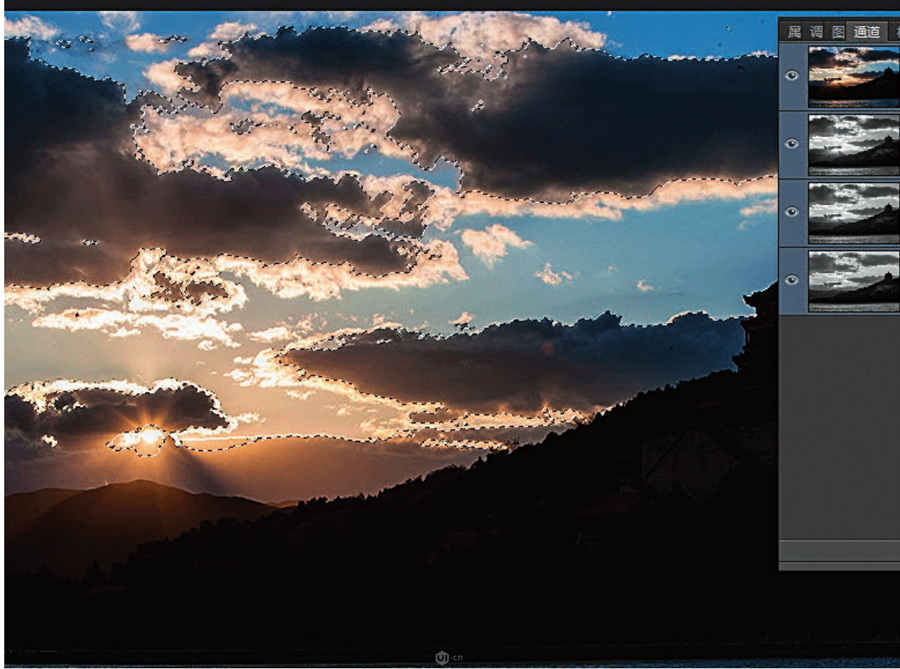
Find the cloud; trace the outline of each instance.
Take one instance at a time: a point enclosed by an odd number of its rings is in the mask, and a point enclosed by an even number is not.
[[[248,337],[254,341],[268,343],[295,340],[314,331],[324,329],[329,321],[317,313],[310,313],[297,318],[295,323],[281,322],[271,327],[261,330],[248,333]]]
[[[656,287],[651,285],[645,279],[641,279],[637,282],[636,286],[639,291],[644,293],[654,291],[656,290]]]
[[[184,169],[211,170],[216,165],[247,168],[265,165],[326,175],[328,162],[336,156],[347,158],[374,147],[380,154],[413,161],[415,156],[411,148],[392,139],[389,134],[400,114],[387,95],[373,93],[360,102],[352,91],[321,90],[314,87],[301,87],[282,82],[240,82],[225,84],[221,91],[222,106],[216,113],[203,109],[170,111],[145,107],[142,126],[134,139],[142,155],[162,173]],[[624,209],[651,209],[687,201],[715,198],[740,198],[761,192],[773,192],[774,179],[757,179],[737,184],[716,179],[696,179],[668,182],[643,197],[624,197],[613,194],[593,193],[557,203],[499,197],[473,191],[461,193],[406,177],[376,177],[369,175],[363,178],[367,191],[393,193],[388,220],[380,224],[381,229],[412,235],[419,234],[425,225],[434,224],[444,230],[459,216],[475,213],[503,216],[526,214],[557,218],[590,216],[618,219]],[[173,60],[159,64],[159,84],[172,94],[182,80],[172,69]],[[420,188],[416,208],[394,209],[394,203],[407,199],[404,191]]]
[[[25,16],[16,20],[4,19],[4,32],[6,37],[19,36],[26,37],[30,37],[43,40],[49,40],[56,36],[60,32],[58,28],[47,23],[38,17],[32,16]]]
[[[232,21],[218,24],[209,35],[209,40],[201,43],[188,51],[188,56],[192,58],[216,58],[228,55],[221,47],[222,41],[230,41],[257,30],[257,25],[253,23],[243,23]]]
[[[881,269],[896,264],[898,257],[896,253],[861,252],[811,252],[809,259],[809,269],[810,273],[849,272],[859,271],[865,268],[877,268],[875,274],[883,273]]]
[[[133,438],[121,434],[152,425],[163,434],[162,439],[174,444],[180,443],[180,435],[187,431],[213,434],[233,429],[238,421],[225,414],[217,397],[211,392],[191,383],[167,379],[148,387],[123,381],[92,383],[69,380],[38,382],[14,387],[5,394],[5,435],[8,449],[11,443],[18,459],[28,459],[63,452],[97,448],[110,440],[110,447],[122,448],[132,443]]]
[[[560,204],[514,201],[475,192],[460,194],[407,177],[374,177],[306,178],[270,167],[219,175],[171,166],[163,173],[143,159],[152,154],[161,167],[169,150],[179,149],[177,126],[172,126],[171,139],[154,154],[146,137],[162,131],[152,120],[173,117],[165,100],[149,94],[126,105],[122,88],[110,80],[99,81],[28,59],[27,45],[20,40],[7,40],[7,151],[16,158],[7,164],[7,229],[42,241],[32,245],[13,238],[6,242],[7,284],[40,288],[77,280],[103,285],[122,279],[140,249],[161,246],[174,256],[216,259],[217,266],[237,267],[259,284],[282,296],[309,295],[321,300],[371,286],[421,286],[466,278],[450,242],[416,242],[427,225],[448,226],[455,216],[478,210],[505,217],[525,212],[548,216],[620,216],[620,208],[652,208],[687,199],[740,197],[773,189],[766,179],[738,185],[715,181],[674,182],[645,199],[595,194]],[[321,97],[289,85],[266,88],[235,85],[234,95],[255,95],[311,112],[324,120],[310,131],[329,133],[336,147],[342,132],[332,132],[325,120],[332,113],[365,115],[378,137],[397,118],[395,106],[376,94],[356,105],[350,93]],[[196,149],[173,155],[191,161],[204,142],[195,141]],[[136,141],[130,126],[138,127]]]
[[[854,59],[862,62],[880,62],[891,61],[896,62],[898,58],[898,53],[896,50],[884,49],[880,49],[868,47],[850,47],[842,50],[843,52],[854,56]]]
[[[715,177],[736,181],[776,172],[773,126],[762,121],[776,110],[776,92],[768,84],[776,74],[776,59],[756,56],[714,61],[671,61],[650,57],[619,59],[600,51],[579,50],[566,41],[551,50],[533,42],[508,55],[507,76],[491,80],[452,70],[458,55],[405,33],[359,32],[341,28],[309,30],[301,34],[283,28],[276,34],[224,44],[231,58],[181,65],[177,70],[201,88],[185,96],[216,108],[221,87],[231,81],[276,80],[298,85],[347,90],[363,101],[373,92],[388,94],[401,114],[389,137],[414,149],[418,165],[432,166],[441,156],[460,165],[463,188],[510,197],[560,201],[579,193],[614,192],[625,195],[646,195],[656,186],[683,177]]]
[[[731,367],[731,356],[740,350],[744,335],[737,318],[717,321],[704,314],[685,314],[666,324],[645,327],[621,325],[621,318],[608,312],[593,319],[583,319],[570,326],[546,320],[521,320],[489,327],[472,335],[462,333],[443,338],[406,330],[384,329],[350,336],[333,348],[290,346],[279,357],[284,374],[301,372],[344,381],[362,392],[406,402],[439,403],[450,409],[492,413],[507,411],[531,416],[547,408],[590,412],[615,403],[645,389]]]
[[[203,316],[230,311],[245,304],[247,300],[246,293],[240,285],[219,276],[217,271],[209,262],[198,260],[183,260],[167,254],[161,249],[148,249],[142,251],[131,260],[129,273],[123,280],[105,285],[96,285],[81,281],[36,288],[9,286],[5,292],[6,305],[14,305],[33,313],[41,312],[46,305],[58,299],[78,298],[115,303],[133,312],[166,312],[176,309],[181,313]]]
[[[227,52],[223,50],[218,42],[210,42],[203,42],[188,50],[187,55],[191,58],[213,58],[227,56]]]
[[[479,214],[495,217],[531,216],[554,219],[568,218],[575,219],[592,218],[614,220],[621,220],[624,211],[649,211],[689,202],[716,200],[736,200],[777,193],[777,178],[763,177],[737,183],[718,179],[689,179],[672,181],[656,188],[649,195],[628,197],[614,194],[594,193],[577,197],[565,202],[541,202],[530,199],[511,199],[474,191],[457,193],[447,188],[431,185],[435,193],[425,204],[423,223],[433,225],[442,230],[449,228],[458,217]],[[367,190],[395,190],[410,177],[378,177],[368,176],[363,179]]]
[[[472,322],[475,317],[474,315],[464,310],[457,319],[452,320],[448,323],[458,326],[464,326],[468,325]]]
[[[170,97],[175,95],[180,88],[191,88],[191,83],[176,73],[175,66],[185,61],[175,58],[150,64],[142,73],[147,80],[161,91]]]
[[[149,425],[135,430],[122,432],[109,441],[107,445],[111,450],[116,451],[130,450],[140,457],[152,457],[158,455],[164,446],[175,446],[176,443],[168,433],[154,425]]]
[[[461,239],[473,252],[480,259],[491,268],[498,259],[506,256],[508,247],[525,248],[533,244],[529,241],[521,239],[516,232],[500,224],[493,224],[482,230],[466,229],[462,231]]]
[[[165,339],[200,340],[203,348],[208,349],[216,345],[237,346],[232,336],[243,328],[239,323],[228,323],[213,317],[244,306],[247,301],[246,291],[239,284],[222,278],[212,264],[199,260],[186,261],[166,254],[160,249],[143,250],[132,260],[129,274],[121,281],[104,285],[95,285],[84,282],[72,282],[40,288],[9,286],[5,292],[5,302],[35,314],[43,312],[48,305],[58,300],[80,299],[104,304],[104,307],[74,307],[39,316],[32,321],[32,326],[72,331],[99,330],[113,337],[137,336],[143,329],[156,329]]]
[[[896,65],[898,58],[898,54],[896,50],[879,49],[867,47],[831,47],[819,48],[811,47],[809,53],[809,66],[811,70],[837,70],[858,68],[864,63],[883,63]],[[876,77],[878,73],[862,73],[865,78]],[[815,78],[820,78],[829,73],[814,73]]]
[[[36,327],[59,329],[75,332],[81,330],[99,330],[113,337],[126,337],[138,335],[145,329],[155,329],[166,339],[186,340],[190,341],[199,340],[201,350],[210,350],[219,345],[234,347],[239,346],[233,339],[234,334],[242,330],[241,323],[226,323],[221,320],[176,314],[159,315],[126,313],[116,310],[92,308],[70,308],[60,312],[37,317],[31,324]]]
[[[286,395],[305,403],[314,393],[321,402],[330,396],[334,403],[331,408],[340,416],[354,415],[362,419],[354,431],[370,441],[399,437],[414,439],[421,443],[425,440],[447,440],[468,447],[476,440],[483,448],[488,441],[495,447],[503,447],[503,442],[512,439],[543,438],[549,431],[569,427],[588,416],[583,412],[570,409],[557,410],[546,408],[533,414],[522,414],[505,411],[485,413],[448,408],[437,402],[405,401],[362,391],[349,381],[310,373],[285,360],[283,351],[267,348],[250,357],[237,356],[233,359],[237,366],[225,375],[243,387],[284,388]],[[390,340],[389,333],[399,331],[399,324],[389,324],[367,328],[347,328],[333,332],[317,334],[292,343],[286,350],[334,351],[346,344],[365,339],[372,343],[384,343]],[[202,443],[192,443],[191,448],[203,448]],[[329,436],[347,436],[330,432]],[[217,437],[212,442],[223,440]]]
[[[777,198],[771,197],[749,205],[740,209],[740,215],[745,218],[738,224],[737,229],[742,231],[750,228],[755,222],[751,217],[768,214],[773,214],[777,212]],[[643,289],[639,285],[639,289]]]
[[[373,96],[365,104],[355,101],[346,93],[301,88],[277,82],[241,82],[227,85],[222,91],[223,107],[216,112],[196,108],[173,110],[146,108],[143,112],[143,124],[134,139],[143,156],[161,172],[180,170],[190,164],[193,169],[210,164],[211,157],[218,164],[225,163],[229,168],[274,165],[284,169],[326,172],[321,168],[310,167],[310,160],[327,161],[336,156],[349,158],[374,146],[384,155],[409,159],[412,152],[387,139],[387,132],[397,120],[398,113],[386,96]],[[169,95],[187,83],[171,69],[178,61],[173,60],[151,66],[144,74]]]
[[[4,232],[4,240],[14,241],[18,241],[22,243],[33,244],[39,243],[41,240],[36,236],[23,233],[18,233]]]
[[[132,32],[140,27],[139,11],[99,11],[98,13],[101,21],[105,27],[111,30],[119,32]]]
[[[481,72],[492,78],[502,75],[507,53],[521,48],[531,41],[552,48],[564,40],[569,40],[580,48],[600,49],[606,42],[606,35],[592,30],[587,22],[561,21],[555,17],[530,15],[525,13],[488,11],[454,13],[436,17],[419,12],[403,12],[395,19],[379,19],[361,30],[377,30],[387,32],[399,30],[416,34],[426,42],[439,48],[449,46],[461,56],[461,60],[452,66],[453,70]]]
[[[739,211],[741,216],[752,216],[762,214],[772,214],[777,212],[777,198],[766,198],[766,199],[743,208]]]
[[[349,263],[331,264],[314,263],[302,258],[285,263],[270,264],[232,256],[220,256],[215,259],[215,266],[221,271],[246,277],[255,284],[282,298],[292,298],[304,296],[316,301],[338,298],[346,291],[355,291],[376,287],[396,290],[413,287],[419,288],[469,279],[459,262],[457,251],[450,242],[436,240],[421,247],[420,257],[409,271],[402,271],[376,276],[360,272]]]
[[[172,43],[157,35],[150,33],[143,33],[141,34],[131,34],[126,36],[125,41],[127,48],[133,51],[137,51],[149,53],[161,53],[167,51]]]
[[[251,340],[266,343],[272,343],[278,341],[286,341],[291,339],[294,335],[293,331],[288,326],[280,325],[268,328],[264,330],[248,333],[248,336]]]
[[[538,277],[545,283],[549,285],[558,285],[566,281],[572,281],[574,277],[569,272],[563,271],[557,272],[553,270],[550,262],[547,262],[542,270],[535,272],[534,276]]]
[[[366,418],[358,426],[363,433],[372,439],[387,438],[415,431],[409,415],[438,410],[440,406],[433,403],[407,402],[360,391],[353,384],[343,380],[307,373],[282,359],[280,351],[268,347],[250,357],[235,356],[234,361],[237,366],[224,375],[244,387],[273,388],[284,388],[287,395],[304,402],[314,394],[333,398],[335,406],[363,414]],[[380,332],[386,328],[353,329],[307,338],[307,343],[319,350],[328,350],[319,346],[329,346],[328,337],[334,337],[335,341],[351,337],[351,332],[362,334]]]
[[[160,174],[153,166],[135,156],[131,125],[140,126],[140,109],[145,105],[164,107],[168,104],[157,96],[144,96],[126,105],[122,88],[110,80],[99,81],[29,59],[26,43],[11,39],[6,42],[7,151],[17,158],[7,165],[6,225],[12,230],[41,238],[37,245],[6,241],[6,283],[37,288],[76,280],[106,285],[126,275],[131,259],[143,249],[161,247],[175,257],[213,258],[254,277],[280,294],[340,295],[341,290],[376,285],[421,285],[465,277],[449,242],[425,243],[391,232],[392,226],[416,226],[417,205],[394,221],[380,211],[394,197],[391,193],[368,193],[357,176],[307,178],[271,167],[229,173],[226,179],[188,169]],[[358,218],[363,222],[361,234],[349,234],[341,226]],[[422,198],[412,185],[403,196],[408,203]]]
[[[257,29],[257,26],[253,23],[242,23],[235,21],[221,23],[217,25],[210,34],[209,38],[213,40],[219,40],[230,41],[238,38]]]

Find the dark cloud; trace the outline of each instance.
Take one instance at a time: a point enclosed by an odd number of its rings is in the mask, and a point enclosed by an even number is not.
[[[879,145],[883,143],[883,138],[873,138],[869,139],[863,139],[852,141],[847,144],[864,149],[871,148]]]
[[[703,314],[685,314],[667,324],[650,326],[622,326],[620,318],[608,312],[593,319],[583,319],[570,326],[543,320],[520,320],[490,327],[473,335],[463,333],[443,338],[408,331],[383,329],[362,334],[334,350],[288,350],[282,359],[312,374],[351,381],[361,391],[403,400],[444,402],[451,410],[539,412],[545,407],[589,410],[596,405],[608,406],[644,390],[731,366],[731,356],[740,350],[744,335],[737,318],[716,321]]]
[[[858,117],[850,116],[841,117],[845,120],[849,120],[861,129],[870,130],[890,130],[896,132],[900,129],[900,118],[896,115],[870,115]]]
[[[45,231],[40,243],[28,244],[9,239],[5,239],[5,280],[7,284],[38,286],[82,280],[94,283],[108,283],[123,278],[129,271],[131,257],[117,245],[104,243],[93,246],[86,246],[65,231],[66,220],[58,222],[62,236],[70,236],[67,240],[52,239]],[[6,194],[7,208],[6,226],[9,231],[14,231],[17,225],[35,230],[38,226],[30,226],[11,212],[17,199],[16,194],[8,189]]]
[[[445,407],[441,407],[433,411],[412,412],[409,416],[409,420],[413,422],[422,423],[434,423],[453,420],[461,417],[465,415],[465,411],[456,410]]]
[[[424,231],[424,217],[427,211],[426,203],[436,192],[424,182],[414,181],[407,184],[404,188],[408,195],[400,212],[400,216],[411,215],[406,220],[386,219],[378,227],[398,236],[409,237],[421,237]]]
[[[855,69],[860,67],[860,63],[865,63],[889,61],[898,62],[898,52],[893,50],[850,47],[840,48],[827,48],[811,48],[809,55],[809,66],[811,70],[818,69]],[[838,59],[838,54],[847,54],[852,55],[853,59]],[[861,72],[861,78],[871,76]]]
[[[846,47],[842,51],[852,54],[860,61],[864,62],[897,61],[900,56],[897,50],[882,49],[861,47]]]
[[[81,279],[102,284],[125,276],[131,258],[142,248],[162,247],[180,257],[209,256],[226,253],[268,262],[290,261],[299,255],[314,262],[348,262],[359,271],[375,275],[409,271],[422,247],[414,241],[376,234],[356,239],[327,230],[325,215],[328,205],[337,205],[354,215],[378,218],[389,194],[368,195],[356,177],[307,179],[272,168],[232,172],[228,182],[191,169],[159,175],[148,162],[135,159],[131,124],[140,124],[140,106],[158,102],[158,96],[144,96],[126,105],[121,87],[110,80],[98,81],[71,71],[54,68],[29,58],[27,41],[6,40],[6,126],[7,148],[6,230],[32,234],[42,239],[39,244],[6,243],[6,282],[27,285],[40,285]],[[85,239],[100,242],[86,247]],[[420,228],[405,233],[414,237]]]
[[[810,117],[808,128],[810,136],[826,137],[851,137],[859,134],[864,131],[887,131],[889,135],[900,131],[900,117],[892,115],[821,115]]]
[[[833,116],[811,116],[808,125],[808,130],[810,134],[825,136],[829,136],[835,134],[835,128],[837,117]]]
[[[823,253],[811,253],[809,260],[809,271],[817,273],[838,272],[855,272],[864,267],[877,267],[898,262],[898,257],[896,253],[860,252],[834,253],[821,252]]]
[[[871,285],[874,281],[878,280],[882,277],[873,277],[869,275],[856,275],[858,276],[849,277],[845,278],[847,283],[852,284],[856,286],[863,287]]]
[[[857,261],[860,266],[865,267],[875,267],[898,262],[898,255],[895,253],[891,254],[879,253],[861,253],[857,255]]]
[[[845,65],[836,59],[836,55],[832,49],[826,48],[811,48],[809,54],[809,66],[810,70],[821,69],[833,69]]]
[[[172,280],[162,272],[156,272],[153,276],[155,283],[160,287],[150,297],[156,299],[160,299],[172,302],[178,302],[187,299],[196,305],[200,305],[204,297],[209,295],[212,299],[229,297],[228,291],[222,286],[211,282],[199,281],[191,281],[181,284]]]
[[[860,208],[849,209],[848,212],[855,215],[859,217],[868,217],[880,213],[885,209],[882,207],[862,207]]]
[[[888,184],[882,185],[876,185],[867,185],[861,188],[860,191],[861,196],[874,198],[877,197],[896,197],[900,196],[900,186]]]
[[[512,197],[568,198],[572,192],[614,191],[629,195],[645,195],[659,184],[680,177],[700,176],[739,179],[775,172],[774,127],[767,121],[776,111],[776,66],[774,58],[746,57],[728,61],[666,60],[651,57],[623,60],[598,51],[576,49],[566,42],[551,50],[533,42],[508,56],[506,75],[489,81],[477,73],[442,70],[460,59],[450,47],[439,49],[405,33],[358,32],[346,29],[312,29],[300,34],[284,27],[274,36],[246,37],[224,45],[231,58],[178,65],[178,73],[191,79],[201,90],[180,92],[186,98],[215,107],[222,84],[232,81],[263,80],[287,81],[304,86],[332,87],[364,100],[371,90],[391,96],[401,115],[389,135],[416,150],[420,165],[430,166],[442,156],[462,167],[462,189],[477,189]]]
[[[215,395],[193,384],[183,383],[172,387],[160,387],[144,392],[129,392],[101,384],[94,386],[88,384],[68,390],[50,392],[45,395],[46,405],[42,407],[28,398],[27,388],[19,393],[12,391],[6,394],[4,399],[6,440],[16,444],[19,449],[27,445],[32,452],[48,452],[48,445],[42,440],[45,435],[57,440],[59,449],[64,451],[98,447],[117,434],[151,424],[165,431],[180,431],[192,428],[222,428],[229,424],[228,417],[223,413]]]
[[[854,263],[838,254],[812,253],[809,258],[809,273],[826,273],[851,270],[854,266]]]
[[[822,184],[811,184],[809,188],[809,202],[814,205],[850,204],[858,202],[859,198],[856,194],[859,188],[855,185],[838,184],[834,185]]]

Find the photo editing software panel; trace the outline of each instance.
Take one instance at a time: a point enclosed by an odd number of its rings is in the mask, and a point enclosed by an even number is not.
[[[779,566],[781,570],[900,570],[900,313],[900,22],[896,18],[852,17],[779,18],[779,265],[780,293]]]
[[[8,0],[4,12],[5,580],[4,661],[11,666],[328,666],[332,667],[671,666],[816,666],[893,666],[900,655],[900,617],[872,604],[900,593],[900,4],[861,9],[844,0],[738,0],[767,7],[736,11],[718,0],[630,0],[590,9],[504,9],[362,9],[344,0],[316,4],[271,0],[262,12],[231,0],[158,0],[156,9],[46,8],[57,0]]]

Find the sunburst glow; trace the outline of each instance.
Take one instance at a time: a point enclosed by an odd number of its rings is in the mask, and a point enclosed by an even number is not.
[[[114,451],[131,450],[141,457],[152,457],[158,455],[169,436],[167,432],[153,425],[149,425],[135,430],[121,433],[109,442],[108,446]]]

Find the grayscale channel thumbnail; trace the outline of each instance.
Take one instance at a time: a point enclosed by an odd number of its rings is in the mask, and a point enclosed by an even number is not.
[[[813,176],[900,176],[900,143],[900,115],[892,114],[812,114],[809,119],[809,174]]]
[[[900,312],[900,251],[841,251],[809,251],[809,312]]]
[[[900,183],[822,183],[810,182],[808,191],[809,213],[809,244],[900,244]]]

